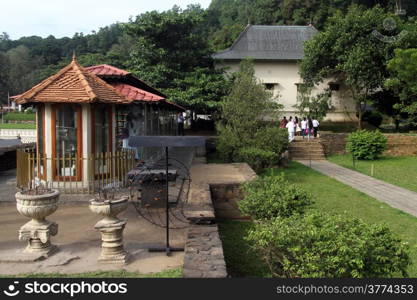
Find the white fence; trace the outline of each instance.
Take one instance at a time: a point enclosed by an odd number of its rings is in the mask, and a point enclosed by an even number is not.
[[[22,143],[32,143],[37,141],[37,137],[36,130],[32,129],[0,129],[0,139],[15,139],[19,137],[21,138]]]

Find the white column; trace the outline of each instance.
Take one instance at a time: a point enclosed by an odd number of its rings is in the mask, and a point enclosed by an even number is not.
[[[88,169],[91,165],[88,160],[90,157],[92,146],[92,139],[91,116],[91,108],[90,104],[82,104],[82,142],[83,146],[82,150],[83,166],[83,172],[82,180],[86,186],[88,183],[88,175],[91,170]]]
[[[46,154],[47,158],[46,164],[47,172],[47,181],[52,183],[53,179],[52,158],[52,143],[56,141],[52,141],[52,105],[50,104],[45,103],[45,124],[44,128],[45,148],[44,150]]]

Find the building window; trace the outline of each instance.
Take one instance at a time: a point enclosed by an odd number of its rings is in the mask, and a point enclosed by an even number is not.
[[[297,88],[297,93],[300,94],[304,93],[306,91],[307,87],[308,86],[304,83],[295,83],[295,84]]]
[[[76,105],[63,104],[53,106],[52,122],[53,130],[53,134],[52,138],[53,142],[53,166],[55,179],[60,180],[80,180],[81,172],[81,154],[82,150],[81,145],[82,130],[81,117],[81,107]]]
[[[108,152],[111,152],[112,149],[111,144],[111,126],[110,128],[111,120],[110,122],[111,116],[111,108],[104,106],[98,106],[93,109],[94,116],[93,118],[94,122],[93,127],[94,125],[94,134],[95,132],[94,141],[94,151],[96,154]]]
[[[273,83],[267,83],[265,84],[264,85],[266,90],[273,91],[275,88],[275,84]]]

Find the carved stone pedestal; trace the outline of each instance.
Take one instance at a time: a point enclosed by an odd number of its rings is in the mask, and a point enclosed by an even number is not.
[[[99,215],[104,216],[104,218],[97,223],[94,228],[101,232],[102,242],[102,249],[98,261],[104,263],[120,263],[124,264],[128,262],[129,256],[123,247],[123,231],[127,222],[126,220],[119,220],[116,215],[127,209],[128,203],[128,197],[121,197],[120,199],[114,200],[104,200],[106,201],[91,200],[89,206],[91,211]]]
[[[127,222],[122,220],[118,222],[111,222],[107,223],[103,221],[98,222],[95,226],[95,229],[99,230],[101,234],[102,242],[102,246],[101,253],[98,259],[99,262],[106,263],[119,263],[126,264],[128,261],[128,253],[124,250],[123,243],[123,231]]]
[[[55,236],[58,232],[58,225],[54,222],[47,221],[39,222],[35,220],[31,220],[20,228],[19,233],[19,241],[28,241],[28,244],[24,251],[26,253],[35,253],[42,254],[45,256],[49,256],[56,252],[58,249],[56,246],[51,244],[50,239],[51,236]]]
[[[19,231],[19,241],[28,241],[28,244],[23,253],[29,253],[38,254],[46,257],[56,252],[58,248],[50,243],[50,237],[56,235],[58,231],[58,225],[54,222],[49,221],[44,218],[54,213],[58,209],[59,192],[56,190],[50,190],[37,194],[32,191],[23,192],[19,192],[15,194],[17,209],[21,215],[33,219],[21,227]]]

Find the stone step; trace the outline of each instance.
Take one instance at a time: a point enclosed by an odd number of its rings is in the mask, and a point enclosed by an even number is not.
[[[313,155],[309,156],[301,155],[296,155],[294,156],[289,156],[293,159],[313,159],[320,158],[325,159],[325,156],[323,155]]]
[[[323,149],[322,145],[316,144],[318,145],[305,145],[307,146],[301,145],[292,145],[287,148],[290,149]]]
[[[293,156],[303,156],[316,155],[320,155],[324,156],[324,155],[323,151],[290,151],[290,155]]]

